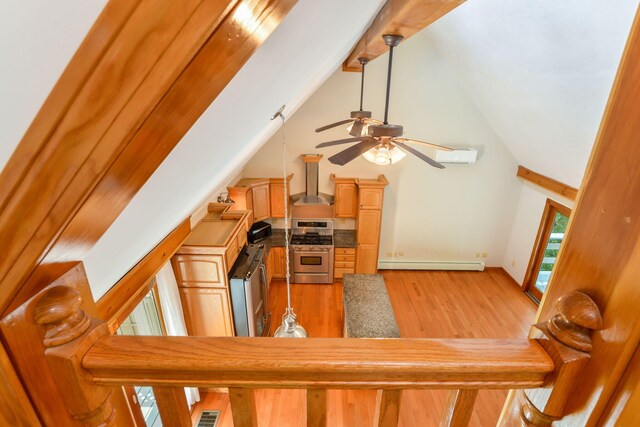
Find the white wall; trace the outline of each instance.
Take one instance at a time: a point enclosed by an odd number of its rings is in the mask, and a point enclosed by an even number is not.
[[[300,153],[323,153],[325,157],[320,164],[320,191],[334,194],[329,176],[332,172],[339,176],[374,177],[383,172],[391,182],[385,192],[380,253],[382,258],[387,258],[387,252],[404,252],[403,261],[474,261],[477,253],[487,253],[486,265],[497,266],[502,264],[508,237],[518,200],[521,183],[515,178],[516,162],[482,115],[460,86],[447,63],[434,48],[426,31],[400,44],[394,53],[394,69],[389,120],[405,126],[405,136],[451,146],[471,146],[480,150],[479,161],[473,165],[448,165],[446,170],[437,170],[409,154],[398,165],[376,166],[361,157],[343,167],[333,165],[325,159],[341,149],[314,149],[319,142],[347,137],[344,127],[318,134],[313,131],[317,127],[348,117],[349,111],[358,109],[359,74],[338,71],[286,122],[288,170],[295,173],[291,186],[292,193],[304,191],[304,169]],[[244,176],[262,177],[281,176],[280,134],[275,134],[260,150],[246,166]],[[365,108],[372,110],[374,117],[382,118],[387,60],[386,54],[368,65],[365,86]]]
[[[522,285],[533,248],[546,202],[548,198],[572,209],[574,204],[571,200],[558,195],[528,182],[523,183],[518,204],[502,266],[518,283]]]
[[[0,114],[2,138],[0,145],[0,171],[2,169],[69,61],[105,4],[106,0],[91,1],[81,0],[60,0],[53,2],[37,0],[1,0],[0,5],[0,91]]]

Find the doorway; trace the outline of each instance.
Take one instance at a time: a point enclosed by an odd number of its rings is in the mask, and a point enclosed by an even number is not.
[[[537,236],[523,284],[523,290],[538,303],[539,303],[548,286],[549,280],[554,266],[556,262],[558,253],[564,239],[571,209],[551,199],[547,199]]]

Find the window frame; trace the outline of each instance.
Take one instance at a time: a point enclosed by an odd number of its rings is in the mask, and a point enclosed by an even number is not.
[[[522,289],[528,295],[538,304],[542,298],[542,292],[535,287],[535,281],[543,260],[546,247],[548,241],[553,227],[553,221],[557,212],[570,218],[572,209],[554,200],[547,198],[536,238],[523,282]]]

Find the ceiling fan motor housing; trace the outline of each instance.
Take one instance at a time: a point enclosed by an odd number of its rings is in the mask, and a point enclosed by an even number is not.
[[[388,137],[392,138],[395,137],[399,137],[403,135],[403,128],[401,125],[387,124],[383,124],[381,125],[369,125],[368,130],[369,136],[374,137]]]
[[[371,118],[372,114],[370,111],[365,111],[360,110],[356,111],[352,111],[349,116],[353,119],[366,119]]]

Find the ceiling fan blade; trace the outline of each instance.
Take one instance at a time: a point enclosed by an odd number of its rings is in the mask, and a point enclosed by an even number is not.
[[[424,161],[432,166],[437,168],[444,169],[445,166],[438,162],[432,159],[421,152],[407,145],[402,142],[394,141],[394,145],[395,144],[400,147]]]
[[[395,138],[394,137],[393,142],[402,142],[417,143],[421,144],[426,145],[434,149],[444,151],[452,151],[455,149],[448,147],[439,145],[421,141],[412,139],[404,138]]]
[[[316,129],[315,132],[322,132],[329,129],[342,125],[352,122],[355,119],[348,119],[340,121],[321,127]]]
[[[328,159],[331,163],[343,166],[377,145],[379,145],[379,141],[373,138],[368,137],[360,142],[332,156]]]
[[[358,142],[370,138],[367,136],[360,136],[362,137],[345,138],[347,139],[336,140],[324,142],[317,145],[316,144],[316,148],[321,148],[333,146],[348,143],[354,142]]]
[[[362,132],[364,125],[363,121],[359,120],[355,120],[349,133],[351,135],[355,137],[358,137],[362,135]]]

